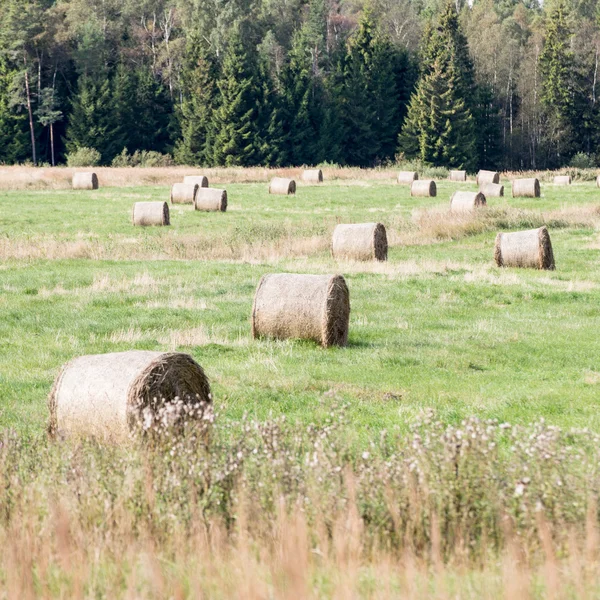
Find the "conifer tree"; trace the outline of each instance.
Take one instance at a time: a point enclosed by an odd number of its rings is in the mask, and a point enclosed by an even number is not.
[[[548,136],[554,158],[554,165],[561,165],[561,155],[568,155],[572,148],[574,132],[573,128],[574,106],[573,55],[569,45],[572,34],[567,22],[566,8],[564,0],[557,0],[550,10],[546,26],[545,39],[539,62],[542,87],[541,102],[545,109],[548,131]]]
[[[11,106],[11,88],[15,72],[8,67],[7,62],[0,57],[0,163],[10,164],[25,159],[29,153],[29,140],[27,118],[25,112],[17,112],[15,108]]]
[[[260,153],[258,136],[259,130],[258,123],[259,91],[256,79],[256,68],[244,46],[240,36],[237,32],[232,38],[224,59],[222,73],[218,81],[218,87],[220,94],[220,103],[214,114],[216,131],[214,141],[213,158],[216,165],[237,166],[247,166],[257,164]]]

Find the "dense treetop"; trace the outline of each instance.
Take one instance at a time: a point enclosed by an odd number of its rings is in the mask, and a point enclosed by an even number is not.
[[[554,168],[574,161],[595,163],[600,124],[597,98],[600,45],[600,10],[596,1],[548,0],[543,7],[533,1],[475,0],[471,6],[458,0],[2,0],[0,7],[0,162],[60,163],[81,148],[94,148],[103,164],[131,164],[131,154],[151,151],[171,154],[178,163],[206,165],[293,165],[331,163],[372,166],[403,158],[457,168]]]

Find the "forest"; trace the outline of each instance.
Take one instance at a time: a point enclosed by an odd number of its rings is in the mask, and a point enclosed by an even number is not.
[[[73,165],[83,159],[92,164],[120,166],[180,164],[214,166],[282,166],[330,164],[370,167],[404,161],[473,170],[483,168],[514,170],[596,166],[600,119],[597,98],[600,39],[600,11],[596,2],[585,0],[514,1],[507,0],[375,0],[2,0],[0,7],[0,164]]]

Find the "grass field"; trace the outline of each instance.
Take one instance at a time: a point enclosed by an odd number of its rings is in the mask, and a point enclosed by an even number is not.
[[[235,419],[246,413],[258,418],[280,414],[307,422],[319,419],[333,401],[349,400],[357,431],[402,428],[424,407],[434,407],[450,423],[471,415],[525,423],[542,416],[558,426],[587,426],[599,431],[600,341],[600,288],[598,223],[600,191],[588,183],[565,188],[544,185],[542,199],[491,199],[485,217],[452,217],[447,210],[450,193],[463,185],[440,182],[436,199],[410,199],[408,187],[369,181],[332,181],[320,187],[301,186],[296,197],[269,196],[263,183],[229,185],[229,210],[224,214],[198,213],[188,206],[172,207],[172,227],[140,229],[130,226],[130,209],[136,200],[168,198],[168,187],[104,188],[96,192],[50,191],[0,191],[0,340],[0,426],[41,430],[47,416],[45,399],[60,365],[74,356],[134,348],[189,351],[209,373],[219,413]],[[254,291],[262,274],[279,271],[345,274],[351,294],[350,342],[348,348],[324,350],[309,342],[252,341],[249,321]],[[557,265],[556,272],[499,269],[492,263],[495,231],[531,227],[549,224]],[[328,253],[331,234],[336,223],[380,221],[386,225],[391,246],[387,264],[335,263]]]
[[[209,174],[229,191],[227,213],[200,213],[187,206],[171,206],[171,227],[140,229],[129,224],[134,201],[169,199],[169,181],[182,172],[102,171],[100,191],[80,192],[64,189],[67,176],[61,169],[41,175],[8,169],[0,174],[0,598],[323,598],[506,599],[599,597],[600,383],[600,190],[588,182],[566,188],[543,184],[540,199],[511,199],[507,180],[506,198],[489,199],[489,207],[472,215],[452,215],[448,209],[451,192],[476,186],[439,181],[437,198],[410,199],[408,187],[394,185],[393,172],[325,171],[330,180],[320,186],[300,185],[296,197],[268,196],[266,172],[224,171]],[[188,351],[209,375],[217,414],[210,445],[199,447],[194,437],[123,449],[69,440],[48,441],[46,399],[61,365],[75,356],[132,349]],[[270,272],[341,273],[347,278],[352,306],[348,347],[324,349],[311,342],[252,340],[249,319],[259,277]],[[497,268],[493,261],[495,233],[543,226],[548,225],[558,270],[550,272]],[[335,224],[374,221],[386,224],[390,249],[387,263],[334,262],[328,249]]]

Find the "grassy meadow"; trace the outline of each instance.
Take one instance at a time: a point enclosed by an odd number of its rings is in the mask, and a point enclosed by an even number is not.
[[[600,465],[600,190],[591,182],[559,188],[543,181],[541,199],[511,198],[508,179],[504,198],[489,198],[487,208],[467,216],[449,213],[449,198],[455,189],[476,190],[475,183],[439,182],[436,198],[411,198],[408,187],[395,184],[393,171],[326,170],[324,185],[299,184],[296,196],[269,196],[266,170],[210,172],[211,183],[228,188],[227,213],[196,213],[191,206],[171,206],[170,228],[133,228],[130,213],[135,201],[168,200],[170,180],[180,179],[182,169],[140,175],[141,170],[102,170],[99,191],[71,191],[64,170],[46,171],[46,178],[8,169],[0,173],[0,548],[0,599],[29,598],[597,598],[600,591],[598,504]],[[208,448],[190,440],[171,440],[157,448],[108,448],[91,441],[48,440],[46,399],[61,365],[75,356],[133,349],[190,352],[210,377],[216,411],[215,434]],[[260,276],[270,272],[343,273],[350,289],[351,311],[348,347],[326,349],[305,341],[252,340],[250,329],[251,304]],[[495,233],[543,226],[549,227],[557,269],[551,272],[497,268],[493,261]],[[385,223],[390,247],[387,263],[335,262],[328,246],[336,223]]]

